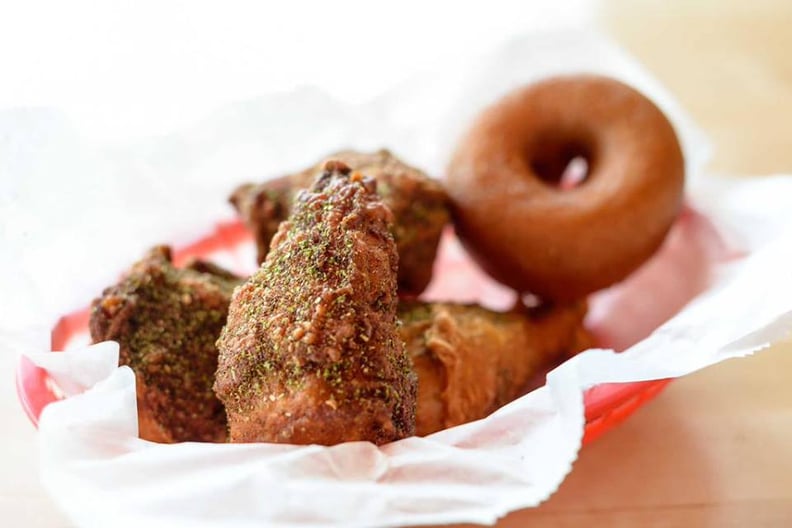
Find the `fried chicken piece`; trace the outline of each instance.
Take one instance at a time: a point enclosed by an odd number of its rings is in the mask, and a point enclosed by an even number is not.
[[[299,194],[289,220],[282,223],[272,242],[272,249],[258,271],[234,293],[227,324],[218,342],[220,352],[215,391],[227,408],[231,442],[265,442],[331,445],[347,441],[370,441],[379,445],[414,434],[416,379],[397,329],[396,247],[390,231],[391,213],[376,193],[376,181],[362,176],[341,162],[330,161],[312,188]]]
[[[377,189],[383,201],[392,210],[395,220],[392,230],[399,254],[398,285],[401,293],[417,295],[424,290],[430,281],[439,240],[443,228],[449,221],[448,198],[440,183],[430,178],[420,171],[402,162],[386,149],[371,153],[345,151],[332,155],[329,159],[339,160],[353,169],[377,180]],[[239,186],[229,199],[248,226],[254,233],[258,249],[258,260],[262,263],[270,248],[270,241],[277,230],[280,222],[286,219],[291,211],[294,198],[299,191],[308,188],[322,171],[324,163],[320,163],[304,171],[259,184],[248,184]]]
[[[407,301],[400,304],[401,337],[405,342],[419,380],[416,434],[422,436],[450,427],[483,418],[523,393],[531,379],[561,360],[588,347],[589,337],[582,325],[586,310],[585,303],[549,308],[540,313],[497,313],[475,305],[412,302]]]
[[[135,371],[140,438],[167,443],[187,441],[224,442],[227,435],[225,411],[212,390],[218,355],[215,343],[224,325],[233,289],[242,279],[210,263],[195,261],[183,269],[176,269],[172,264],[170,249],[164,245],[153,249],[140,261],[136,263],[119,283],[104,290],[103,295],[92,302],[90,321],[90,333],[94,342],[113,340],[120,344],[120,364],[129,366]]]

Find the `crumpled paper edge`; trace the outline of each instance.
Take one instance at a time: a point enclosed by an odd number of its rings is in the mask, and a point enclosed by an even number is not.
[[[620,354],[601,349],[584,352],[549,373],[546,386],[506,406],[485,419],[421,438],[411,438],[378,448],[368,443],[349,443],[330,448],[263,445],[159,445],[134,438],[137,431],[134,409],[134,376],[128,368],[111,368],[108,376],[87,392],[47,407],[41,417],[42,459],[46,485],[64,509],[91,527],[123,511],[123,525],[144,522],[152,527],[176,522],[172,512],[199,511],[201,519],[178,517],[181,526],[217,526],[228,513],[227,502],[234,495],[224,483],[225,495],[210,487],[215,474],[233,474],[242,497],[265,496],[279,490],[272,502],[253,507],[245,501],[238,506],[250,517],[234,520],[236,526],[250,526],[265,522],[278,526],[377,526],[462,522],[490,523],[510,511],[539,504],[548,497],[566,476],[581,444],[584,421],[583,390],[600,383],[628,382],[681,376],[729,358],[741,357],[792,338],[792,284],[779,274],[792,265],[792,211],[771,223],[783,225],[779,236],[739,261],[725,264],[714,285],[649,337]],[[116,478],[132,465],[143,477],[157,475],[155,484],[121,482]],[[776,188],[766,186],[765,202],[773,203],[784,189],[792,190],[791,178],[776,178]],[[544,470],[538,484],[525,478],[540,460]],[[313,516],[288,504],[296,499],[312,503]],[[195,495],[195,478],[207,479],[206,496]],[[96,523],[86,519],[85,506],[91,502]],[[105,489],[114,489],[107,500],[96,501]],[[216,492],[223,507],[211,507]],[[187,496],[183,504],[176,498],[182,490]],[[52,355],[31,355],[35,362]],[[343,517],[334,518],[335,511],[347,512]],[[525,434],[514,434],[523,425]],[[103,405],[94,404],[100,395]],[[726,212],[712,215],[716,220]]]
[[[114,467],[134,466],[141,461],[128,451],[135,451],[142,453],[153,448],[162,449],[169,459],[184,449],[183,458],[200,467],[201,457],[189,458],[193,451],[201,447],[194,444],[183,444],[174,448],[170,446],[152,446],[125,433],[122,438],[108,439],[105,454],[117,462],[117,466],[103,467],[102,458],[80,455],[81,443],[77,425],[66,420],[56,427],[57,421],[52,415],[69,404],[75,405],[85,400],[79,396],[51,406],[42,415],[42,433],[39,438],[54,434],[62,435],[63,442],[49,442],[41,447],[42,465],[52,462],[57,455],[72,452],[76,456],[66,464],[59,466],[45,479],[45,483],[61,506],[85,526],[105,526],[108,519],[129,524],[144,522],[148,525],[172,526],[176,520],[173,516],[181,511],[190,511],[189,507],[201,506],[200,497],[183,504],[188,508],[180,510],[177,501],[169,500],[167,505],[158,504],[156,494],[164,490],[171,492],[180,488],[171,486],[172,482],[146,482],[147,491],[143,489],[130,489],[125,498],[128,504],[102,500],[117,492],[117,482],[113,481]],[[579,391],[569,388],[578,385],[584,386],[596,383],[594,373],[601,368],[610,369],[623,381],[627,381],[631,374],[617,366],[619,361],[626,361],[634,352],[630,351],[622,356],[616,356],[605,351],[591,351],[564,365],[549,376],[547,386],[503,408],[487,419],[496,421],[515,416],[524,416],[523,407],[527,401],[537,409],[546,411],[545,416],[557,425],[561,422],[574,424],[569,428],[576,431],[569,435],[570,445],[552,443],[552,452],[571,454],[566,461],[560,463],[557,481],[561,482],[571,466],[571,461],[579,448],[582,428],[582,401]],[[511,493],[496,497],[492,502],[443,516],[430,515],[413,511],[405,517],[394,517],[379,525],[389,525],[434,522],[491,522],[504,513],[520,507],[535,504],[547,496],[554,488],[546,492],[530,494],[520,488]],[[713,338],[706,342],[707,346],[715,345],[720,348],[710,350],[719,360],[749,353],[768,345],[773,339],[788,340],[786,329],[788,310],[781,310],[782,306],[778,305],[776,316],[772,315],[772,310],[754,313],[751,324],[758,324],[758,329],[741,336],[721,336],[717,339]],[[442,459],[442,454],[447,452],[436,442],[450,442],[458,453],[470,450],[470,438],[477,439],[472,431],[474,424],[464,426],[439,433],[431,438],[422,440],[411,439],[387,446],[387,455],[403,457],[417,441],[421,446],[435,449],[435,460]],[[404,140],[404,151],[408,152],[408,158],[437,174],[442,164],[443,142],[436,143],[442,146],[429,150],[416,143],[417,139],[411,140],[408,133],[410,127],[396,128],[394,133],[372,139],[379,144],[401,145],[400,139]],[[121,403],[124,384],[129,385],[131,372],[119,369],[107,380],[84,395],[86,399],[97,390],[101,395],[113,394],[119,397]],[[695,348],[701,350],[700,343],[674,326],[671,320],[669,329],[657,334],[665,347],[676,343],[686,349]],[[764,243],[784,237],[787,248],[789,240],[787,225],[783,223],[783,230],[779,217],[778,222],[767,221],[762,225],[773,225],[762,231],[766,236]],[[457,120],[435,120],[446,124],[442,127],[427,127],[427,134],[436,138],[442,136],[447,142],[454,134],[448,134],[448,130],[456,130],[462,116]],[[648,76],[640,74],[625,79],[649,94],[657,93],[658,88]],[[689,150],[691,142],[696,143],[699,138],[687,139],[683,138],[694,179],[703,158],[699,154],[704,148],[692,148],[696,155],[691,157]],[[236,518],[229,518],[229,508],[224,508],[222,512],[216,512],[220,517],[214,518],[210,515],[205,519],[196,521],[190,526],[214,526],[223,518],[228,526]],[[321,452],[330,451],[329,459],[330,467],[338,467],[337,460],[345,460],[347,456],[355,456],[360,453],[347,453],[345,447],[333,448]],[[317,519],[297,519],[291,518],[274,525],[318,525]],[[370,517],[373,521],[358,520],[350,522],[346,519],[336,521],[336,525],[368,525],[377,524],[378,517]],[[679,114],[674,107],[666,102],[660,105],[672,118],[676,125],[680,124]],[[344,503],[344,496],[354,485],[343,490],[341,496],[334,495],[325,501],[333,507]],[[740,233],[743,241],[753,248],[762,247],[752,236],[752,232]],[[399,107],[391,107],[394,113],[416,102],[407,95],[399,100]],[[375,459],[374,467],[381,467],[380,458],[368,447],[364,447],[360,452]],[[652,359],[652,365],[658,366],[664,377],[668,375],[668,369],[663,370],[662,353]],[[150,509],[146,512],[134,511],[134,505],[145,501],[150,498]],[[226,451],[226,446],[217,449],[219,459],[233,458],[233,454]],[[715,219],[716,223],[731,224],[739,223],[722,215]],[[559,413],[551,412],[549,405],[556,400],[562,402]],[[583,69],[615,74],[623,78],[618,72],[598,69],[596,64]],[[477,89],[468,87],[467,95],[462,91],[456,101],[462,100]],[[593,46],[605,49],[611,45],[599,39]],[[757,226],[762,224],[762,212],[754,213]],[[417,469],[433,470],[434,466],[423,462]],[[470,491],[474,493],[482,493],[482,486],[472,485]],[[267,448],[285,456],[282,446]],[[506,431],[502,431],[504,438],[501,442],[514,441]],[[691,306],[702,303],[713,292],[710,291]],[[86,433],[81,440],[88,441],[95,440],[94,435]],[[141,478],[148,474],[146,466],[139,466]],[[581,69],[577,65],[563,64],[564,69]],[[313,504],[324,504],[317,496],[311,496]],[[710,363],[700,362],[689,367],[700,368]],[[565,412],[571,415],[569,423],[561,419]],[[374,511],[366,511],[364,504],[361,509],[365,515],[375,515]],[[733,202],[738,200],[725,189],[722,194],[731,197]],[[585,37],[566,35],[567,40],[580,38],[585,41]],[[540,52],[547,49],[548,43],[536,47]],[[480,76],[485,67],[477,73],[471,72],[470,77]],[[495,451],[502,451],[504,444],[496,444]],[[629,63],[630,59],[619,54],[623,63]],[[275,490],[284,482],[273,481]],[[448,494],[443,491],[439,498],[444,500]],[[119,511],[124,511],[124,520],[119,519]],[[442,83],[434,95],[442,93]],[[419,120],[412,126],[421,128]],[[574,418],[575,414],[580,416],[577,424]],[[77,491],[87,484],[87,490]],[[66,493],[78,493],[70,498]],[[775,256],[783,258],[789,255],[782,254]],[[470,104],[470,112],[477,105]],[[132,424],[133,420],[126,420],[126,424]],[[492,91],[490,97],[499,95]],[[260,445],[252,448],[266,449]],[[119,419],[111,414],[108,418]],[[247,526],[243,521],[238,526]],[[152,517],[160,517],[156,522]],[[238,449],[243,446],[231,446]],[[760,272],[763,265],[758,265]],[[125,505],[131,509],[124,510]],[[758,256],[758,252],[750,258]],[[420,89],[415,95],[420,95]],[[780,177],[778,181],[786,180]],[[533,439],[523,439],[527,442]],[[373,105],[370,110],[375,110]],[[690,129],[682,127],[686,131]]]

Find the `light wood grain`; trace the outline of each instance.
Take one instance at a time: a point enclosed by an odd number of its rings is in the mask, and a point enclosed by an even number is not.
[[[504,527],[584,526],[593,527],[645,526],[682,527],[792,526],[792,347],[778,347],[749,358],[731,361],[673,382],[663,394],[620,427],[584,449],[567,480],[548,502],[535,509],[512,513],[497,525]],[[610,0],[600,7],[600,21],[607,31],[642,62],[674,94],[714,142],[711,171],[745,176],[792,171],[792,2],[774,1],[745,2],[704,0],[688,2]]]
[[[777,347],[750,358],[730,361],[673,382],[664,393],[617,429],[610,432],[583,450],[570,475],[551,499],[536,509],[512,513],[497,525],[511,528],[519,526],[677,526],[681,527],[760,526],[792,526],[792,452],[789,439],[792,428],[792,391],[788,380],[792,365],[792,350]]]
[[[711,166],[714,171],[750,175],[792,171],[792,67],[790,26],[792,22],[792,2],[781,0],[707,0],[685,1],[642,0],[638,2],[627,0],[604,1],[600,10],[600,20],[605,29],[647,66],[680,101],[713,140],[716,151]]]
[[[792,349],[779,347],[750,358],[728,362],[674,382],[653,402],[621,426],[583,450],[573,470],[556,495],[537,509],[515,512],[498,523],[501,527],[586,526],[593,527],[648,526],[685,527],[792,526]],[[711,169],[736,175],[792,171],[792,2],[755,0],[748,2],[705,0],[686,2],[612,0],[601,4],[600,20],[605,29],[638,58],[668,87],[714,141],[715,151]],[[0,384],[0,415],[11,434],[0,435],[4,465],[0,482],[0,512],[14,520],[13,526],[59,528],[68,525],[38,484],[35,462],[35,432],[17,408],[11,383]],[[12,373],[12,357],[0,353],[0,372]]]

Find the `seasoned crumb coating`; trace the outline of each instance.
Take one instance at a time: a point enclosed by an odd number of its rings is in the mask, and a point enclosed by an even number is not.
[[[377,180],[377,190],[385,204],[391,209],[395,220],[391,228],[399,255],[398,284],[401,293],[417,295],[425,289],[431,279],[433,266],[442,229],[449,221],[448,198],[440,183],[430,178],[420,171],[402,162],[386,149],[371,153],[345,151],[332,155],[329,159],[339,160],[355,170]],[[323,162],[303,171],[259,184],[246,184],[239,187],[229,199],[254,233],[257,245],[259,262],[264,260],[270,248],[270,243],[281,222],[287,218],[292,209],[295,196],[300,190],[307,189],[323,171]]]
[[[299,193],[289,219],[281,224],[262,267],[234,294],[226,326],[218,342],[220,353],[215,390],[227,409],[231,442],[268,442],[331,445],[347,441],[367,440],[379,445],[414,434],[416,379],[397,329],[397,251],[391,232],[392,214],[376,193],[376,181],[351,170],[346,164],[331,160],[310,190]]]
[[[140,261],[136,263],[119,283],[104,290],[103,295],[92,302],[90,332],[94,342],[113,340],[120,344],[120,364],[130,366],[135,372],[136,378],[140,437],[160,442],[200,441],[221,442],[226,440],[226,419],[223,407],[212,390],[217,362],[217,350],[215,343],[225,322],[233,288],[242,281],[232,274],[212,264],[196,261],[181,270],[173,267],[169,247],[161,246],[153,249]]]

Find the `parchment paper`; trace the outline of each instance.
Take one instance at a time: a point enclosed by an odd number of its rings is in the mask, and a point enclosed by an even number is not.
[[[582,390],[600,383],[677,377],[729,358],[742,356],[789,338],[792,325],[792,208],[788,208],[792,176],[744,180],[711,179],[700,173],[708,152],[704,139],[665,91],[623,53],[597,35],[577,32],[535,35],[413,79],[366,106],[348,107],[310,89],[231,106],[184,132],[122,149],[98,151],[78,143],[64,118],[48,113],[18,113],[0,124],[26,136],[3,146],[3,157],[15,178],[14,193],[39,192],[42,181],[50,185],[37,207],[48,208],[50,222],[10,203],[13,221],[4,232],[6,268],[19,271],[2,286],[22,303],[4,303],[0,329],[2,343],[46,367],[72,397],[47,407],[40,418],[41,479],[61,508],[80,526],[220,527],[285,526],[386,526],[464,522],[490,523],[509,511],[538,504],[555,491],[576,458],[584,428]],[[683,143],[689,173],[689,205],[660,254],[626,282],[593,298],[589,324],[604,342],[624,353],[590,349],[549,373],[547,384],[482,420],[423,438],[411,438],[378,448],[368,443],[349,443],[330,448],[271,445],[154,444],[137,438],[133,372],[117,366],[117,348],[111,343],[59,354],[47,353],[48,332],[58,315],[84,305],[153,243],[184,241],[204,232],[218,220],[233,216],[223,199],[239,181],[264,178],[306,165],[335,148],[390,148],[410,162],[439,176],[455,139],[482,106],[523,82],[561,71],[595,71],[621,78],[653,97],[673,121]],[[461,263],[458,273],[449,273],[429,293],[498,296],[484,281],[479,290],[455,288],[470,270]],[[443,266],[460,263],[458,248],[446,247]]]

